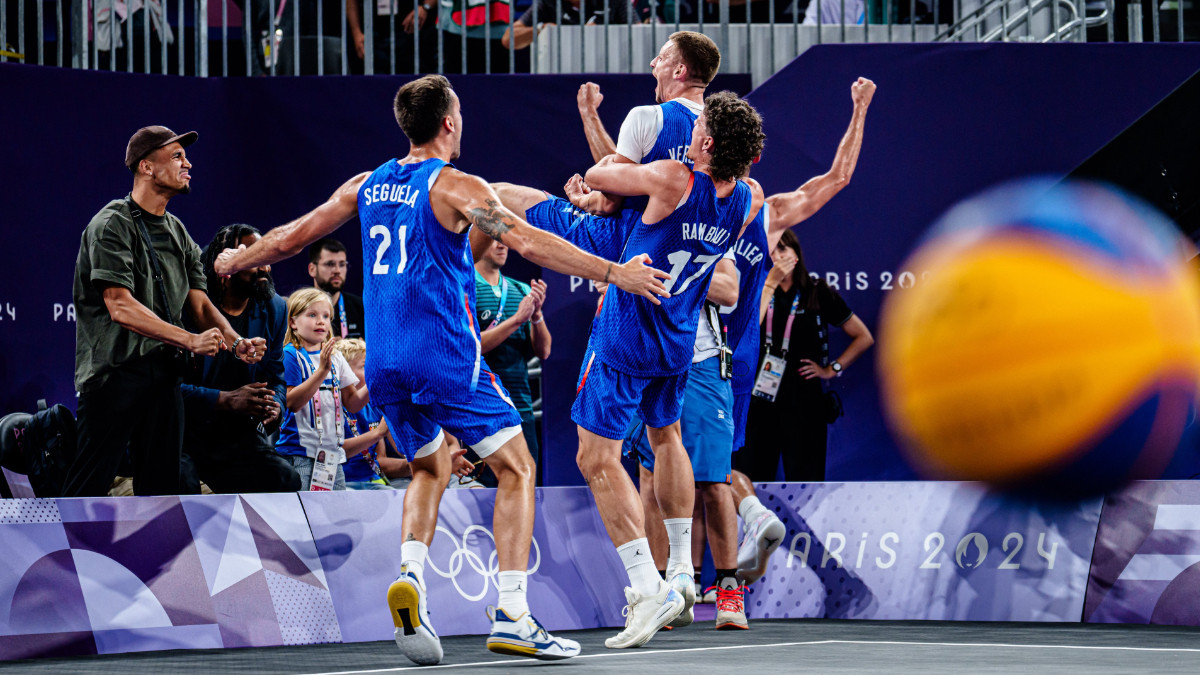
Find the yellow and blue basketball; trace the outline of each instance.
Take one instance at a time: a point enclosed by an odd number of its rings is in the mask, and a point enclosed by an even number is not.
[[[1054,491],[1065,495],[1096,494],[1130,479],[1159,477],[1173,456],[1192,420],[1200,375],[1200,289],[1191,245],[1168,220],[1149,207],[1111,189],[1092,184],[1032,180],[1004,185],[957,205],[934,226],[904,268],[928,274],[915,287],[891,291],[882,308],[878,361],[884,407],[891,427],[912,466],[926,477],[985,481],[998,486]]]

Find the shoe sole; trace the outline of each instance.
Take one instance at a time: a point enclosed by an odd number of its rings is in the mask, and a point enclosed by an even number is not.
[[[694,622],[694,606],[697,601],[697,597],[693,586],[692,590],[679,593],[684,601],[684,607],[677,617],[673,619],[663,627],[678,628],[686,627]]]
[[[749,625],[730,621],[725,622],[727,623],[718,623],[716,626],[716,630],[732,630],[737,629],[744,630],[748,630],[748,626]]]
[[[786,534],[786,529],[781,521],[775,520],[763,530],[756,539],[756,554],[753,567],[739,569],[736,576],[743,585],[752,584],[764,575],[771,555],[780,547]],[[764,534],[770,543],[764,544]],[[772,539],[769,535],[777,535]]]
[[[611,644],[606,640],[606,647],[613,649],[636,648],[645,644],[660,630],[673,621],[683,609],[681,608],[676,612],[667,611],[665,614],[661,612],[656,621],[652,623],[653,629],[645,632],[646,634],[628,642],[629,643],[619,645]]]
[[[487,641],[487,649],[493,653],[544,660],[562,660],[571,658],[579,654],[557,654],[543,651],[535,643],[507,638],[490,637]]]
[[[395,582],[389,587],[387,597],[395,627],[395,640],[398,647],[410,660],[419,665],[433,665],[439,663],[443,655],[440,642],[429,627],[421,624],[419,611],[420,595],[417,589],[409,583]]]

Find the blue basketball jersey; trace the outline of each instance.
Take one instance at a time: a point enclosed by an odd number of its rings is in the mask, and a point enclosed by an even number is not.
[[[401,164],[393,159],[375,170],[359,190],[358,205],[362,234],[366,338],[372,347],[367,356],[365,371],[375,405],[400,402],[425,404],[437,401],[465,402],[472,399],[481,365],[479,334],[474,318],[475,288],[473,263],[467,234],[447,231],[437,220],[430,205],[429,192],[443,168],[450,165],[437,158],[417,163]]]
[[[735,306],[721,309],[727,325],[730,345],[734,352],[734,367],[733,388],[736,393],[752,390],[759,354],[759,314],[761,294],[768,274],[773,265],[768,248],[767,232],[769,225],[769,206],[765,203],[734,246],[736,263],[739,275],[739,299]]]
[[[693,161],[685,156],[690,145],[693,128],[699,115],[678,101],[670,101],[659,105],[662,112],[662,127],[657,137],[656,143],[648,154],[642,158],[641,163],[645,164],[662,159],[672,159],[683,162],[692,167]]]
[[[718,198],[711,178],[702,172],[693,172],[691,191],[686,201],[658,223],[650,224],[640,221],[633,229],[620,258],[621,264],[642,253],[648,254],[657,268],[667,270],[671,276],[664,284],[672,295],[659,305],[611,286],[594,326],[591,345],[597,357],[610,367],[627,374],[649,377],[675,375],[686,371],[691,364],[699,314],[704,301],[715,264],[733,244],[744,222],[751,200],[750,187],[739,181],[729,197]]]

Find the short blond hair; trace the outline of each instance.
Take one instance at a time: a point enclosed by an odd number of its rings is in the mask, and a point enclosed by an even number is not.
[[[330,296],[326,292],[314,287],[310,287],[295,291],[287,298],[287,324],[285,336],[285,341],[299,348],[303,348],[292,327],[292,319],[309,309],[313,305],[319,302],[325,302],[330,306],[331,314],[333,304]],[[326,336],[325,343],[332,338],[332,331]]]
[[[366,341],[360,338],[346,338],[340,340],[336,343],[334,348],[340,352],[347,362],[352,364],[359,357],[365,355],[366,349]]]

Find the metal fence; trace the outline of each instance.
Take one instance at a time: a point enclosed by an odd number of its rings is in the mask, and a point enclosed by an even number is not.
[[[1195,41],[1199,27],[1190,0],[751,0],[575,0],[495,0],[23,0],[0,0],[0,60],[88,69],[201,76],[262,76],[439,72],[534,73],[643,71],[671,32],[691,29],[710,35],[723,51],[725,72],[751,72],[756,84],[812,45],[826,43],[965,41]]]

